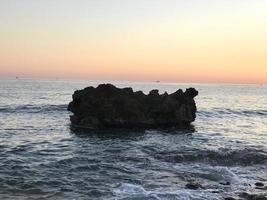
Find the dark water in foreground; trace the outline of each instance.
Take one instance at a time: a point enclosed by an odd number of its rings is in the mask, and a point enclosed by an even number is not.
[[[104,133],[93,132],[89,134],[82,130],[71,129],[69,122],[70,113],[66,111],[68,103],[74,90],[83,88],[89,85],[97,85],[97,82],[81,81],[7,80],[0,80],[0,199],[16,200],[41,199],[132,199],[176,199],[187,200],[222,199],[227,196],[234,196],[243,191],[257,193],[265,192],[254,188],[254,183],[259,181],[267,184],[267,87],[258,85],[167,84],[159,83],[137,83],[115,82],[118,87],[130,86],[137,90],[143,90],[147,92],[152,89],[159,88],[161,92],[167,91],[172,92],[179,88],[196,87],[201,93],[196,99],[198,106],[197,120],[193,124],[195,129],[184,131],[161,131],[151,130],[143,132],[124,132],[112,131]],[[194,191],[185,188],[185,184],[194,179],[205,188]],[[230,185],[219,184],[229,182]]]

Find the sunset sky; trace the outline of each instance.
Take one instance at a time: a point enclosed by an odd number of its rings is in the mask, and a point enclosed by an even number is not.
[[[216,82],[239,83],[267,83],[267,0],[0,0],[0,77],[12,76],[46,78],[63,78],[113,80],[129,80],[152,81],[158,80],[170,82]]]

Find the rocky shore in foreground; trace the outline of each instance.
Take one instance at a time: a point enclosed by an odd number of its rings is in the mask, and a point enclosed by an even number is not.
[[[183,127],[188,126],[195,120],[197,108],[194,99],[198,94],[197,90],[193,88],[188,89],[184,92],[180,89],[171,94],[165,93],[160,95],[158,90],[153,90],[148,93],[150,94],[145,94],[141,91],[134,92],[132,88],[118,88],[111,84],[102,84],[97,87],[88,87],[82,90],[75,91],[72,97],[73,99],[68,106],[68,110],[72,112],[73,114],[70,118],[73,125],[93,129],[120,128],[133,129],[146,128],[156,128]]]

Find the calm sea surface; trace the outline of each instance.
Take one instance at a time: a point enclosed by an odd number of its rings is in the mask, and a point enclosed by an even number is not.
[[[143,132],[120,132],[116,131],[101,133],[88,132],[71,128],[67,108],[74,90],[81,89],[87,86],[96,86],[101,82],[83,81],[38,80],[20,79],[16,80],[0,79],[0,200],[49,199],[56,200],[71,199],[83,200],[88,199],[167,199],[191,200],[206,199],[222,199],[228,196],[236,196],[241,192],[263,193],[253,186],[255,182],[262,182],[267,184],[267,86],[259,85],[178,84],[120,82],[113,82],[116,86],[121,87],[131,86],[135,90],[142,90],[147,93],[152,89],[158,89],[162,92],[173,92],[180,88],[195,87],[200,93],[196,100],[198,108],[197,118],[193,125],[192,130],[182,131],[162,131],[150,130]],[[194,191],[184,187],[190,181],[198,181],[204,188]]]

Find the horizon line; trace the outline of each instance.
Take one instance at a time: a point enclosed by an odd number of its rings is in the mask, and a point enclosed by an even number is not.
[[[108,84],[109,80],[111,82],[138,82],[142,83],[142,82],[150,83],[154,83],[177,84],[212,84],[217,85],[215,84],[235,85],[262,85],[266,86],[267,84],[267,83],[243,82],[223,82],[225,81],[217,82],[212,82],[214,81],[207,82],[183,81],[181,82],[177,81],[157,80],[141,80],[135,79],[137,80],[129,79],[128,80],[122,79],[103,79],[85,78],[65,77],[67,78],[59,77],[48,77],[28,76],[22,76],[16,75],[18,76],[4,75],[0,75],[0,78],[10,79],[17,80],[38,80],[55,81],[59,80],[64,81],[97,81],[102,82],[100,81],[107,82]]]

